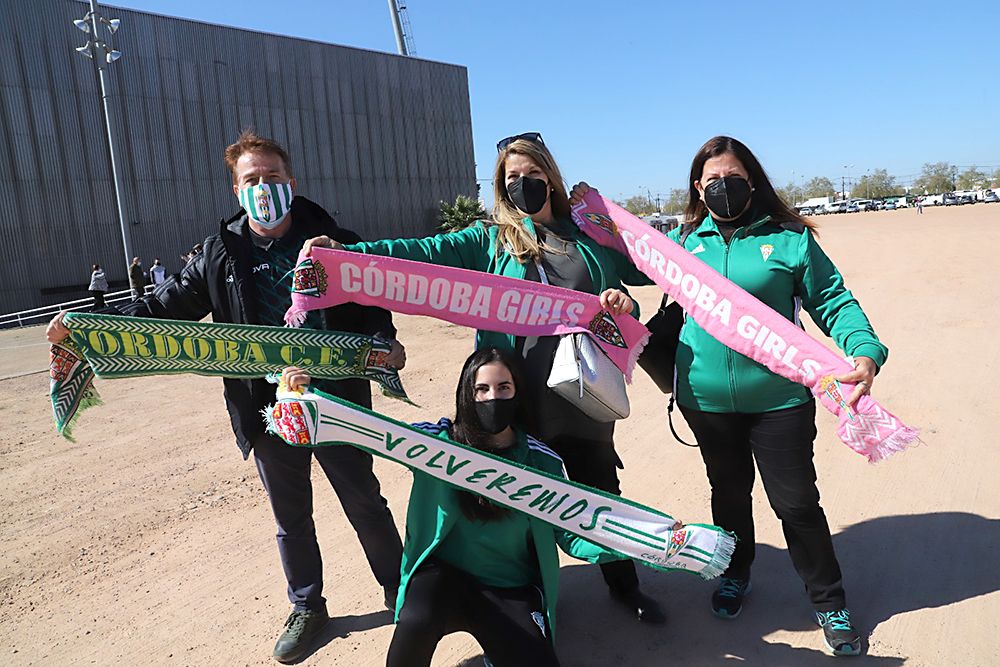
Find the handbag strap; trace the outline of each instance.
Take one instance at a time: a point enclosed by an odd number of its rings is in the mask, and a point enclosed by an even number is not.
[[[563,340],[568,338],[573,349],[574,357],[577,367],[577,379],[579,390],[579,398],[582,399],[584,395],[584,387],[581,356],[581,353],[577,336],[584,335],[580,333],[571,333],[562,335]],[[541,283],[546,285],[550,284],[545,270],[540,260],[535,260],[535,264]]]
[[[535,260],[535,264],[541,283],[546,285],[550,285],[546,272],[540,260]]]
[[[689,443],[682,439],[677,433],[672,422],[672,414],[675,402],[674,395],[672,393],[668,402],[667,412],[669,428],[674,438],[680,443],[685,446],[696,448],[700,445]]]

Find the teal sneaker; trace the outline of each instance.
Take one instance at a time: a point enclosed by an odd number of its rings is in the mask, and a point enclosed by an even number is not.
[[[273,657],[279,662],[286,663],[293,662],[305,655],[312,641],[329,621],[329,617],[326,611],[300,610],[293,610],[285,623],[283,632],[279,638],[274,648]]]
[[[735,619],[741,612],[744,599],[752,589],[750,579],[742,579],[723,577],[719,586],[712,596],[712,608],[715,615],[720,618],[729,619]]]
[[[845,608],[840,610],[827,612],[816,612],[816,620],[823,630],[824,634],[824,641],[827,648],[834,656],[855,656],[860,654],[861,646],[861,637],[850,621],[850,611]]]

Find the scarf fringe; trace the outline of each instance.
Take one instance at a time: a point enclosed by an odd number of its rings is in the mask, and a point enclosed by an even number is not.
[[[697,573],[699,577],[705,580],[712,580],[722,575],[729,566],[731,558],[734,552],[737,540],[735,534],[723,530],[719,530],[719,535],[718,542],[710,561],[704,568]]]
[[[83,391],[78,405],[70,417],[59,431],[60,435],[70,442],[75,443],[76,441],[72,433],[79,417],[84,411],[92,407],[104,405],[104,403],[97,390],[92,383]]]
[[[632,381],[633,372],[636,366],[639,357],[651,338],[651,332],[647,331],[633,346],[630,350],[624,375],[627,383],[632,385]]]
[[[919,436],[919,430],[911,427],[903,426],[878,443],[867,452],[864,453],[870,463],[878,463],[897,453],[901,452],[922,442]]]
[[[289,308],[284,317],[284,320],[287,326],[291,328],[299,328],[303,326],[307,318],[307,311],[300,309],[294,305]]]

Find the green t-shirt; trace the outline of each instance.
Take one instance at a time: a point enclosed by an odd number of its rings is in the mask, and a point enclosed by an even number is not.
[[[433,553],[434,557],[473,576],[485,585],[500,588],[512,588],[538,584],[540,580],[538,557],[531,541],[530,525],[527,515],[513,511],[503,518],[486,522],[468,519],[460,510],[455,524]],[[522,438],[518,443],[510,448],[497,453],[513,461],[524,463],[528,454],[527,444]],[[453,488],[452,493],[461,493]]]

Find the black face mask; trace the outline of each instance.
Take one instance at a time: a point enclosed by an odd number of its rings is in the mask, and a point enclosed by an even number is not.
[[[704,188],[704,202],[715,218],[733,219],[742,214],[746,209],[750,201],[752,189],[748,181],[738,176],[729,176],[714,181]]]
[[[541,179],[521,176],[507,186],[508,195],[517,208],[528,215],[532,215],[539,212],[544,206],[549,194],[549,186],[547,182]]]
[[[494,399],[475,402],[475,411],[481,427],[484,432],[495,435],[505,430],[511,423],[516,413],[517,407],[516,397],[507,399]]]

